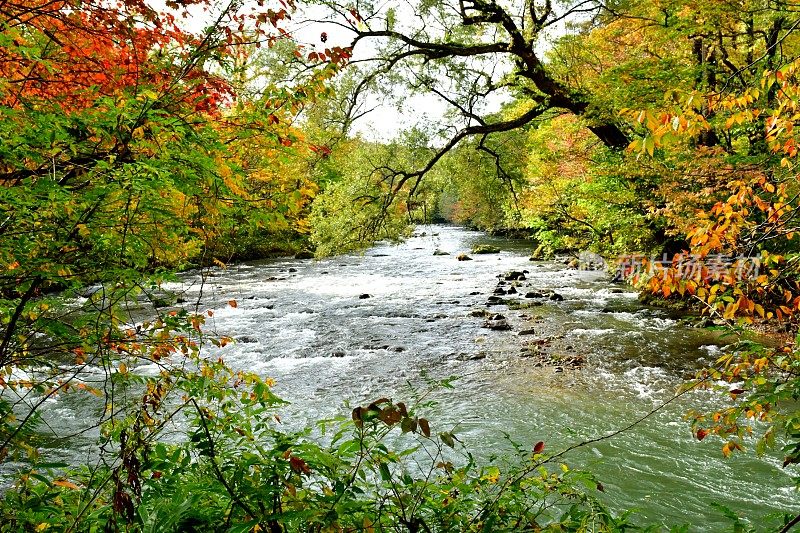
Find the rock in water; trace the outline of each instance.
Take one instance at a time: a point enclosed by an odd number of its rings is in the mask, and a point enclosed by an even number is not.
[[[457,260],[460,261],[472,261],[473,259],[467,255],[463,253],[457,256]]]
[[[504,279],[508,281],[524,281],[526,278],[524,272],[515,271],[511,271],[504,274]]]
[[[451,255],[447,252],[442,250],[436,249],[433,254],[435,256],[446,256]]]
[[[362,300],[371,298],[371,295],[367,294],[361,294],[358,298]]]
[[[501,319],[499,320],[488,320],[484,323],[483,327],[494,331],[506,331],[511,330],[511,327],[505,319]]]
[[[483,244],[484,245],[477,245],[472,248],[472,252],[476,254],[495,254],[500,252],[499,248],[495,246]]]

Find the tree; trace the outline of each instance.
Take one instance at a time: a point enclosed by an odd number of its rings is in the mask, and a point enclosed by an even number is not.
[[[551,2],[519,2],[506,6],[494,1],[478,0],[454,2],[416,2],[407,9],[385,8],[378,4],[366,3],[353,10],[348,4],[332,1],[321,1],[331,12],[329,20],[351,33],[353,50],[374,45],[377,50],[376,56],[358,60],[370,65],[369,79],[378,79],[397,73],[410,80],[411,89],[436,94],[452,112],[453,122],[444,133],[444,146],[420,170],[403,172],[403,181],[420,178],[448,151],[466,137],[509,131],[525,125],[551,110],[564,110],[586,118],[588,127],[607,146],[617,149],[627,146],[629,139],[618,121],[607,119],[608,112],[598,119],[592,95],[556,76],[546,62],[543,53],[546,49],[545,35],[568,22],[610,13],[605,3],[597,1],[571,2],[561,8]],[[487,100],[509,92],[527,103],[518,115],[500,120],[487,111]]]
[[[286,9],[253,11],[234,2],[219,6],[203,1],[170,2],[174,14],[160,13],[138,0],[109,4],[22,0],[0,4],[0,311],[0,390],[22,392],[0,396],[0,460],[20,451],[36,452],[25,441],[36,422],[38,409],[48,398],[71,391],[90,391],[102,400],[99,422],[112,419],[127,407],[115,387],[128,366],[144,359],[159,363],[173,354],[197,354],[203,317],[185,310],[157,311],[175,300],[159,286],[177,268],[212,262],[215,243],[248,227],[282,227],[295,222],[313,190],[268,172],[270,164],[293,146],[290,120],[300,112],[299,101],[310,96],[335,67],[327,63],[312,76],[304,90],[268,90],[259,101],[245,103],[235,76],[226,76],[246,46],[271,45],[287,35],[265,29],[285,18]],[[208,26],[200,32],[180,27],[181,13],[191,8],[207,8]],[[104,369],[109,388],[90,386],[81,378],[88,365]],[[156,319],[132,329],[132,314],[148,303]],[[25,391],[39,394],[31,403]],[[153,382],[153,391],[165,385]]]

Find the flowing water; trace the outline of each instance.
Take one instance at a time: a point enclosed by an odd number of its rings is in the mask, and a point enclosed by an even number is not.
[[[435,390],[433,396],[440,403],[427,414],[436,428],[455,427],[458,437],[472,450],[484,456],[509,450],[504,433],[528,447],[542,439],[550,452],[622,428],[671,397],[680,383],[697,369],[714,361],[726,341],[713,333],[685,326],[664,311],[641,307],[634,293],[615,285],[604,273],[570,270],[561,264],[528,262],[529,245],[448,226],[426,226],[402,245],[377,245],[362,255],[341,256],[320,261],[287,259],[251,263],[212,272],[211,278],[190,274],[172,288],[216,311],[207,326],[239,341],[221,350],[226,361],[235,367],[253,370],[276,379],[275,393],[292,403],[281,411],[284,424],[292,428],[323,417],[348,414],[345,402],[358,405],[387,395],[398,401],[410,398],[409,385],[424,390],[429,379],[459,376],[453,389]],[[692,525],[692,530],[718,531],[729,524],[711,504],[720,503],[753,518],[778,511],[800,512],[800,498],[793,488],[792,469],[783,470],[778,457],[754,458],[751,452],[723,460],[718,441],[696,442],[682,416],[690,408],[708,408],[718,399],[710,392],[688,393],[624,434],[571,452],[566,459],[571,466],[593,470],[605,487],[605,496],[614,509],[638,508],[643,520]],[[472,311],[485,309],[502,272],[529,270],[518,291],[551,290],[563,296],[563,301],[520,299],[541,306],[513,311],[502,305],[487,308],[504,315],[512,326],[512,331],[490,331]],[[503,249],[499,255],[472,255],[473,261],[457,261],[456,255],[479,243],[492,243]],[[542,364],[543,358],[521,348],[536,340],[556,363]],[[59,406],[61,419],[77,416],[75,409]],[[535,334],[519,336],[518,331],[532,328]],[[433,255],[438,248],[452,255]],[[225,303],[236,298],[236,309]],[[577,357],[583,364],[568,364]]]

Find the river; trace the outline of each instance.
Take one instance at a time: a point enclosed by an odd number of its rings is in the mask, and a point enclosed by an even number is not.
[[[686,326],[664,311],[640,306],[633,291],[613,283],[604,273],[568,269],[557,262],[529,262],[530,245],[449,226],[420,226],[415,236],[400,245],[380,244],[361,255],[340,256],[319,261],[288,259],[264,261],[213,270],[207,278],[191,272],[169,287],[215,311],[206,327],[239,340],[221,350],[226,362],[276,379],[275,393],[292,403],[281,411],[286,426],[301,426],[312,420],[349,413],[347,406],[389,396],[399,401],[410,398],[410,387],[423,390],[428,380],[458,375],[453,389],[436,389],[431,396],[439,402],[427,414],[437,428],[452,428],[468,448],[483,456],[509,451],[504,432],[527,447],[543,439],[549,452],[622,428],[671,397],[679,385],[698,368],[714,362],[726,340],[710,332]],[[792,479],[797,470],[782,468],[779,456],[756,458],[751,452],[723,459],[718,440],[696,441],[682,416],[689,408],[709,408],[719,399],[713,393],[696,391],[667,406],[629,432],[572,452],[565,458],[572,467],[591,469],[606,488],[603,496],[615,510],[637,508],[641,520],[692,525],[691,531],[718,531],[730,525],[711,504],[724,504],[755,521],[764,514],[783,510],[800,512],[800,501]],[[504,305],[486,307],[498,281],[499,273],[528,270],[513,299],[543,305],[511,311]],[[475,311],[486,309],[504,315],[512,327],[511,331],[489,331]],[[483,242],[501,247],[500,254],[472,255],[473,261],[457,261],[456,256]],[[522,295],[532,290],[552,290],[564,300],[527,299]],[[561,363],[545,364],[536,350]],[[534,329],[532,335],[517,335],[523,329]],[[235,309],[225,302],[238,300]],[[451,255],[433,255],[436,249]],[[576,358],[583,364],[568,364]]]

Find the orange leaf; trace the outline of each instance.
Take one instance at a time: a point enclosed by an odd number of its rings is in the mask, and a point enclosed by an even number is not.
[[[238,307],[238,304],[236,300],[230,300],[228,303],[231,307],[236,308]]]
[[[79,490],[80,488],[79,486],[74,483],[71,482],[66,480],[54,480],[52,483],[53,485],[61,487],[68,488],[75,490]]]

